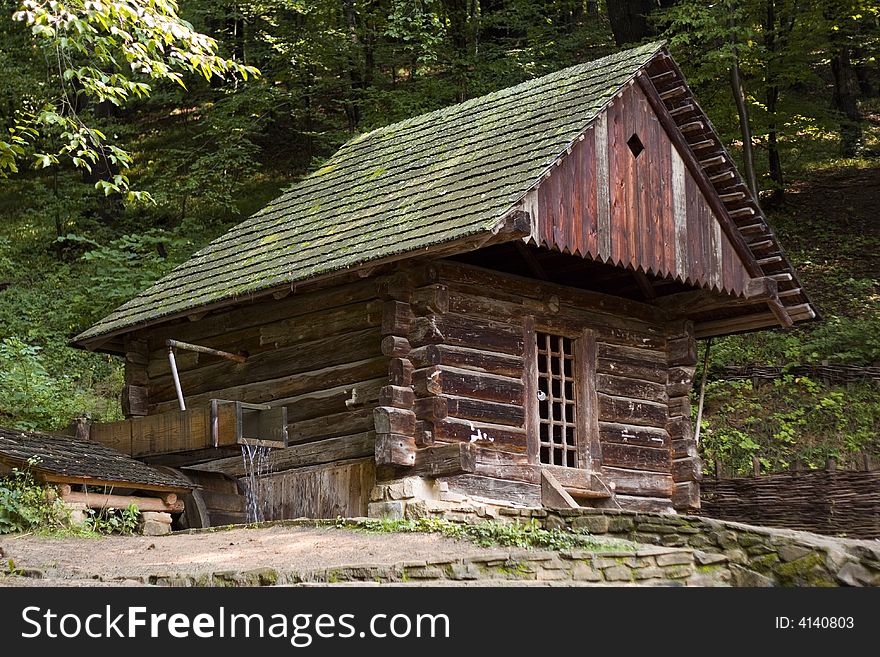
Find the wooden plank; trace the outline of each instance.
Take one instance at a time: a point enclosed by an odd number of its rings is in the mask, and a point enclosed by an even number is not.
[[[433,284],[433,285],[422,287],[413,291],[410,302],[411,311],[416,315],[421,316],[433,314],[443,314],[449,311],[449,303],[448,290],[447,286],[440,284]],[[518,246],[522,245],[522,242],[514,242]]]
[[[515,405],[523,405],[523,385],[522,380],[441,366],[414,371],[413,378],[414,389],[419,396],[439,395],[466,396],[470,398]]]
[[[581,214],[581,231],[580,240],[582,256],[598,256],[598,240],[597,191],[598,181],[595,172],[597,167],[595,143],[595,129],[590,129],[585,135],[578,152],[578,171],[577,178],[579,187],[583,189],[583,202]]]
[[[225,302],[227,309],[221,309],[195,322],[186,320],[157,326],[149,331],[149,345],[151,353],[163,349],[167,338],[200,343],[209,346],[220,346],[211,339],[218,336],[222,341],[224,336],[246,328],[263,326],[279,321],[351,304],[366,302],[376,297],[376,279],[366,280],[358,278],[352,282],[342,282],[315,291],[292,294],[281,300],[270,298],[261,299],[248,303],[240,303],[229,309],[230,301]]]
[[[411,466],[415,461],[416,446],[414,437],[409,435],[395,434],[380,434],[376,433],[375,456],[377,465]]]
[[[576,508],[580,506],[550,472],[542,469],[541,474],[541,498],[542,506],[555,509]]]
[[[476,465],[477,451],[473,444],[459,442],[416,449],[414,464],[405,470],[405,476],[423,476],[434,477],[449,476],[475,472]]]
[[[130,456],[132,453],[132,446],[131,442],[132,434],[131,420],[124,420],[110,423],[93,423],[90,427],[90,439],[94,441]]]
[[[186,396],[208,392],[215,388],[218,381],[234,382],[238,385],[263,381],[283,375],[308,372],[321,368],[352,363],[380,355],[381,338],[378,329],[374,327],[344,335],[325,338],[294,346],[270,351],[251,356],[245,364],[232,363],[223,361],[180,374],[181,385]],[[150,397],[160,401],[173,398],[176,394],[171,376],[163,376],[150,383]]]
[[[381,334],[383,337],[388,335],[405,336],[408,334],[412,318],[409,303],[394,300],[384,301],[382,307]]]
[[[475,349],[440,344],[436,345],[432,344],[417,348],[410,352],[408,357],[416,368],[422,368],[437,365],[443,365],[460,369],[468,369],[493,374],[517,378],[522,376],[524,357]]]
[[[630,246],[631,228],[628,224],[627,195],[631,182],[628,178],[630,171],[629,162],[630,154],[625,142],[629,135],[624,135],[625,128],[622,102],[611,104],[606,112],[608,116],[609,148],[609,171],[611,218],[611,256],[615,265],[628,264],[629,260],[628,256],[632,251]]]
[[[211,398],[236,399],[250,403],[273,403],[281,405],[293,404],[304,400],[303,396],[309,394],[369,381],[382,375],[383,383],[387,383],[388,358],[381,356],[317,369],[309,371],[242,385],[237,385],[211,390],[198,395],[186,395],[187,405],[191,407],[207,405]],[[170,411],[178,407],[175,399],[156,404],[150,410],[154,413]]]
[[[43,471],[38,468],[34,468],[34,473],[39,480],[49,483],[71,484],[80,484],[97,487],[116,488],[116,489],[125,488],[146,491],[172,492],[180,494],[188,492],[192,489],[166,485],[148,484],[140,482],[132,482],[118,479],[114,480],[83,476],[84,477],[72,476],[51,472]]]
[[[594,333],[589,329],[584,329],[576,344],[578,360],[577,366],[578,384],[577,398],[579,406],[577,414],[581,432],[578,440],[581,463],[590,472],[596,471],[602,459],[602,452],[599,434],[599,427],[600,407],[596,385],[597,355],[598,351]]]
[[[386,406],[378,406],[372,410],[372,416],[375,427],[376,434],[401,434],[409,436],[414,435],[416,418],[415,413],[411,410]]]
[[[689,265],[687,207],[687,195],[685,181],[685,168],[684,163],[674,144],[670,141],[669,149],[672,166],[672,185],[673,217],[675,241],[675,264],[672,270],[678,280],[684,281],[688,279],[690,274]]]
[[[675,397],[670,398],[668,404],[668,414],[670,418],[679,417],[683,416],[689,418],[691,410],[690,399],[686,396]]]
[[[123,415],[127,417],[148,415],[149,401],[148,390],[146,386],[124,385],[122,391],[122,395],[121,402]]]
[[[152,497],[108,494],[89,492],[69,491],[62,495],[64,502],[84,504],[91,509],[110,509],[123,510],[132,504],[136,505],[139,511],[177,513],[183,512],[184,508],[183,500],[175,499],[174,503],[167,503],[159,497]]]
[[[135,457],[203,449],[212,446],[210,408],[196,408],[185,411],[180,411],[136,418],[132,420],[131,456]]]
[[[674,482],[693,481],[700,481],[702,478],[702,460],[698,457],[685,457],[687,458],[677,459],[672,462],[672,474]]]
[[[599,417],[602,421],[643,426],[665,427],[667,419],[667,410],[665,405],[657,404],[652,402],[635,400],[622,397],[614,397],[599,393],[598,398]]]
[[[545,297],[538,299],[527,295],[494,289],[490,291],[470,285],[451,283],[450,288],[450,307],[453,311],[474,316],[493,317],[514,325],[521,324],[524,315],[534,313],[539,316],[552,316],[553,323],[560,330],[567,330],[575,334],[586,325],[590,325],[603,341],[619,344],[639,344],[646,347],[663,347],[665,339],[657,323],[650,323],[628,316],[625,311],[617,313],[610,308],[604,311],[600,308],[579,306],[576,299],[569,300],[550,293]],[[613,306],[617,303],[610,300],[606,306]]]
[[[691,366],[695,364],[697,360],[697,350],[695,338],[688,336],[679,338],[671,339],[668,342],[668,363],[671,367],[684,366]]]
[[[596,374],[596,387],[598,391],[605,394],[631,398],[639,400],[646,400],[664,404],[668,401],[666,384],[605,374]]]
[[[525,412],[522,404],[505,404],[463,397],[445,397],[447,404],[447,414],[456,418],[478,422],[486,422],[517,427],[524,427]]]
[[[672,503],[675,509],[681,511],[692,511],[700,509],[700,488],[698,482],[679,482],[675,483],[672,496]]]
[[[466,316],[453,313],[448,313],[441,316],[418,317],[413,321],[409,337],[410,343],[414,348],[429,344],[446,344],[463,347],[468,347],[518,356],[522,354],[523,345],[521,329],[517,326],[491,320]]]
[[[688,257],[690,276],[690,280],[692,284],[704,285],[707,278],[708,266],[705,246],[707,226],[704,225],[701,210],[702,206],[698,188],[691,175],[685,177],[685,203],[687,211],[686,223],[687,227],[688,249]]]
[[[667,369],[658,365],[648,364],[634,364],[630,362],[622,361],[612,358],[600,358],[597,359],[597,372],[657,383],[664,383],[667,377]]]
[[[260,479],[260,497],[269,501],[271,519],[285,519],[305,517],[316,518],[361,517],[366,515],[369,495],[376,482],[376,468],[372,459],[362,459],[336,463],[320,465],[271,475]]]
[[[555,284],[536,281],[534,279],[495,271],[466,264],[449,261],[437,261],[437,267],[444,282],[455,282],[474,286],[487,296],[492,296],[516,294],[531,299],[542,301],[556,296],[560,306],[566,305],[590,310],[595,313],[604,313],[610,317],[619,319],[621,315],[651,323],[664,321],[668,318],[663,311],[652,305],[605,294]],[[450,297],[450,308],[454,301]],[[450,283],[450,292],[453,287]]]
[[[372,406],[357,409],[295,422],[288,424],[288,444],[311,442],[331,437],[349,435],[374,430],[374,415]]]
[[[456,441],[472,443],[482,447],[496,447],[501,450],[527,452],[527,440],[525,430],[520,428],[483,422],[474,422],[449,417],[433,423],[433,435],[435,440],[439,442],[452,442]]]
[[[378,402],[379,406],[388,406],[403,409],[412,409],[415,402],[415,394],[411,387],[406,386],[386,385],[381,388],[379,395]]]
[[[379,325],[382,320],[382,303],[375,298],[369,301],[317,311],[309,314],[264,325],[259,327],[259,340],[261,345],[270,345],[276,348],[310,341],[332,335],[338,335]]]
[[[639,76],[637,81],[670,139],[676,146],[689,171],[697,183],[714,214],[718,217],[721,226],[751,277],[760,276],[760,269],[755,263],[753,257],[720,198],[709,181],[705,172],[700,166],[682,133],[685,127],[678,127],[659,97],[653,83],[645,76]]]
[[[534,316],[528,314],[524,319],[524,349],[523,360],[524,366],[522,379],[524,386],[524,398],[523,402],[524,414],[524,427],[526,431],[526,445],[529,463],[536,465],[539,461],[539,444],[540,420],[537,405],[538,381],[536,344],[535,321]]]
[[[692,366],[675,366],[668,369],[667,393],[669,397],[686,395],[690,394],[696,367]]]
[[[608,116],[607,112],[601,112],[595,121],[594,137],[595,141],[595,154],[597,233],[597,250],[596,254],[599,260],[606,261],[612,256],[612,247],[610,164],[608,141],[609,135]]]
[[[375,445],[375,431],[369,431],[358,434],[327,439],[315,442],[292,445],[285,449],[273,450],[268,455],[269,466],[273,472],[363,457],[374,455]],[[247,474],[241,455],[190,466],[188,470],[220,472],[232,477],[242,477]]]
[[[536,507],[541,505],[541,485],[511,480],[505,480],[469,474],[443,478],[438,481],[448,483],[449,491],[484,500],[494,500],[512,502],[524,506]]]
[[[607,466],[602,466],[601,473],[605,476],[607,481],[614,484],[615,495],[635,495],[645,497],[655,497],[670,498],[672,493],[674,484],[671,474],[667,473],[648,472],[640,470],[632,470]]]
[[[664,448],[669,442],[668,434],[665,429],[661,428],[601,421],[599,425],[600,440],[604,443],[622,443],[645,447]]]
[[[608,466],[647,471],[669,473],[672,462],[669,449],[665,448],[647,447],[622,443],[605,443],[602,447],[602,464]]]
[[[387,385],[387,376],[310,392],[300,395],[279,400],[272,404],[282,404],[287,407],[288,423],[294,423],[304,420],[340,413],[360,407],[370,406],[378,403],[380,391]]]
[[[651,364],[664,367],[667,363],[667,357],[665,352],[663,351],[633,346],[610,344],[600,341],[597,345],[597,358],[610,359],[620,362],[631,363],[637,365],[646,365]]]
[[[671,454],[673,459],[694,457],[698,455],[696,441],[692,438],[685,438],[683,439],[670,441],[672,449]]]

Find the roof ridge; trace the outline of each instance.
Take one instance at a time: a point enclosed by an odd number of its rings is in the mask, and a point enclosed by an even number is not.
[[[353,137],[315,171],[290,186],[268,204],[195,253],[192,257],[74,339],[79,343],[222,303],[255,296],[273,288],[410,251],[420,250],[488,230],[541,176],[616,92],[665,45],[661,42],[652,42],[540,76],[500,90],[384,126]]]

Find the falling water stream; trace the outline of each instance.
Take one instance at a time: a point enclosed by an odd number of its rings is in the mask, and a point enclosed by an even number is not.
[[[265,520],[265,501],[262,494],[262,487],[259,479],[271,472],[271,463],[269,458],[270,448],[264,445],[250,444],[241,444],[244,467],[246,474],[246,508],[248,522],[259,522]]]

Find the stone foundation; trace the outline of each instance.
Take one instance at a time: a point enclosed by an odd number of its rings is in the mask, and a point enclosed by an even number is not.
[[[172,518],[170,513],[162,512],[142,512],[139,527],[140,533],[146,536],[159,536],[166,535],[171,533]]]

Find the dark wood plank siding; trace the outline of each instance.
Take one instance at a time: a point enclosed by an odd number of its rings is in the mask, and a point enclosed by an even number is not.
[[[160,327],[145,336],[148,353],[145,384],[151,416],[178,408],[164,341],[170,338],[249,355],[242,365],[199,353],[177,351],[177,360],[184,395],[189,409],[206,407],[212,397],[287,407],[289,448],[272,453],[272,462],[278,472],[261,482],[269,497],[271,519],[311,516],[364,515],[375,472],[372,441],[367,449],[358,438],[374,430],[374,410],[389,379],[389,357],[382,354],[381,326],[386,303],[377,297],[380,281],[375,278],[233,308],[192,321],[187,320]],[[347,459],[369,456],[369,463],[350,463]],[[312,449],[312,445],[328,445],[327,449]]]
[[[554,167],[522,204],[524,210],[534,214],[534,240],[545,247],[611,262],[662,277],[671,277],[690,284],[741,294],[748,276],[729,240],[722,230],[692,176],[688,171],[638,85],[628,85],[562,158],[560,166]],[[635,157],[627,143],[634,134],[645,148]]]
[[[623,494],[671,501],[674,488],[672,472],[672,445],[667,431],[670,415],[668,391],[669,371],[667,340],[669,331],[665,317],[650,307],[599,294],[579,292],[559,286],[444,261],[438,264],[441,282],[449,289],[449,313],[472,320],[477,325],[502,324],[529,337],[536,330],[554,329],[572,337],[588,335],[595,341],[595,357],[590,357],[595,394],[585,385],[582,393],[595,395],[597,410],[588,417],[589,435],[578,438],[590,443],[594,467]],[[477,471],[486,476],[536,483],[536,459],[528,459],[530,441],[534,443],[537,424],[530,401],[535,394],[534,373],[524,359],[533,357],[533,348],[524,341],[519,354],[525,394],[520,399],[506,399],[511,412],[508,421],[501,423],[497,417],[490,419],[488,406],[483,417],[458,415],[437,421],[433,435],[434,441],[467,440],[478,431],[493,440],[475,440],[481,449],[477,458]],[[458,395],[476,400],[485,399],[486,390],[502,391],[500,384],[511,379],[494,376],[479,363],[494,364],[501,355],[487,351],[478,358],[474,354],[467,369],[475,380],[486,380],[470,392],[446,380],[447,372],[423,370],[421,376],[435,376],[435,395]],[[427,388],[417,385],[417,394],[428,394]],[[433,321],[442,327],[442,317]]]
[[[265,500],[267,518],[284,519],[305,517],[314,518],[361,517],[366,515],[370,493],[376,481],[376,467],[374,459],[369,458],[295,469],[263,477],[259,481],[259,499]]]

